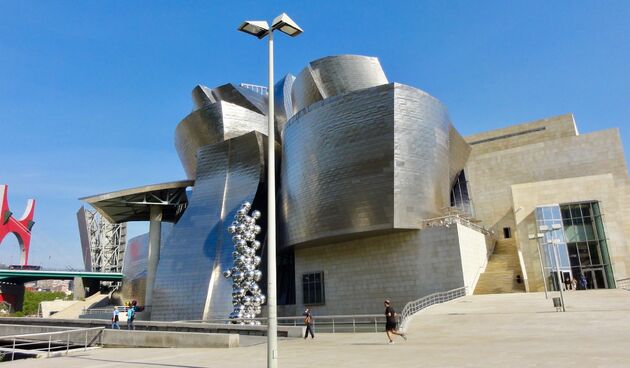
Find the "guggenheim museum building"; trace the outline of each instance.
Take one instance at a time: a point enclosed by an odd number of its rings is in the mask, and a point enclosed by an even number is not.
[[[262,212],[260,224],[266,225],[266,148],[271,143],[276,149],[278,226],[277,280],[279,315],[298,316],[306,305],[319,315],[380,313],[385,297],[398,306],[435,292],[462,288],[468,293],[534,292],[561,287],[566,279],[586,279],[588,288],[614,288],[630,276],[630,184],[619,129],[608,129],[581,135],[571,113],[463,137],[449,117],[446,107],[436,98],[415,87],[389,81],[377,58],[352,55],[329,56],[309,63],[296,76],[288,74],[275,84],[275,142],[267,141],[267,89],[246,84],[226,84],[214,88],[198,85],[192,90],[193,109],[175,128],[174,145],[187,176],[184,180],[116,191],[82,199],[112,223],[150,221],[150,233],[128,241],[124,262],[123,297],[145,305],[152,320],[198,320],[225,319],[232,310],[232,283],[221,274],[234,263],[232,236],[226,230],[243,201]],[[266,274],[265,226],[258,255],[263,258],[262,271]]]

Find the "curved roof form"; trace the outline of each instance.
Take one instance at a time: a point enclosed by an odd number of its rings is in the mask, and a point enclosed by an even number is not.
[[[162,206],[162,222],[176,222],[182,214],[188,204],[188,200],[186,194],[186,188],[194,185],[194,180],[183,180],[179,181],[149,185],[86,197],[80,199],[93,207],[104,217],[111,223],[119,223],[133,221],[149,221],[151,206]]]

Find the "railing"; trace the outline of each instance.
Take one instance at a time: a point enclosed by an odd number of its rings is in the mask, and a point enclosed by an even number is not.
[[[618,289],[622,289],[630,291],[630,278],[626,278],[622,279],[616,280],[616,285]]]
[[[93,328],[75,329],[64,331],[4,336],[0,336],[0,353],[5,357],[10,353],[12,362],[15,358],[15,354],[37,355],[45,353],[48,358],[52,352],[62,352],[65,350],[66,356],[69,352],[71,347],[82,346],[85,352],[89,346],[101,345],[102,337],[102,333],[105,327],[97,327]]]
[[[83,308],[83,309],[81,314],[96,313],[108,313],[111,315],[113,312],[114,307],[116,307],[120,313],[122,313],[126,312],[129,307],[125,306],[108,306],[110,307],[102,308]]]
[[[444,292],[439,292],[428,295],[418,300],[407,303],[400,314],[400,331],[406,331],[408,323],[415,314],[428,307],[433,305],[442,303],[462,297],[466,295],[466,287],[459,288]]]
[[[378,332],[379,328],[383,331],[385,324],[385,318],[384,314],[368,314],[364,315],[340,315],[318,316],[313,316],[313,328],[315,332],[324,333],[343,333]],[[278,317],[278,326],[304,326],[304,316],[291,316],[287,317]],[[196,320],[176,321],[187,323],[206,323],[227,324],[233,320],[227,319],[212,319],[210,320]],[[256,318],[255,320],[259,321],[264,325],[268,318]]]
[[[241,88],[242,87],[253,91],[264,96],[268,96],[268,87],[244,83],[240,83]]]
[[[459,224],[480,232],[485,235],[494,235],[493,231],[484,227],[474,223],[468,219],[459,215],[455,214],[424,220],[422,221],[421,226],[422,228],[441,227],[447,227],[452,225]]]

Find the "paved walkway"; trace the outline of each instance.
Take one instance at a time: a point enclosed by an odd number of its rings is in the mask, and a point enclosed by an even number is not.
[[[630,291],[614,290],[595,291],[566,293],[567,313],[557,313],[542,293],[470,296],[427,309],[414,319],[409,329],[409,341],[397,340],[395,345],[387,345],[384,333],[354,334],[318,334],[314,340],[281,340],[280,345],[280,367],[384,367],[389,366],[412,367],[630,367]],[[223,368],[266,367],[266,345],[259,344],[235,349],[100,349],[67,357],[3,363],[10,367],[61,367],[66,368],[145,367],[218,367]]]

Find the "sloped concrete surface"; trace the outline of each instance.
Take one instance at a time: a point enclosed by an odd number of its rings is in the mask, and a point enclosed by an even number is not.
[[[280,366],[285,367],[376,367],[393,366],[416,367],[630,367],[630,292],[621,290],[598,291],[579,291],[566,293],[567,313],[555,312],[550,299],[546,300],[543,293],[526,293],[470,296],[432,307],[418,314],[411,323],[407,342],[397,337],[395,345],[388,345],[385,334],[316,334],[315,340],[281,339],[279,347]],[[65,368],[110,367],[266,367],[266,347],[264,343],[235,349],[101,349],[68,357],[14,362],[13,367],[61,367]]]

